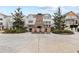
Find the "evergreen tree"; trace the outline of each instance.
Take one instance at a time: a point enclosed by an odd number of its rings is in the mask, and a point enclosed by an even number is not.
[[[12,13],[13,18],[15,21],[13,23],[13,28],[15,29],[19,28],[17,29],[24,28],[24,24],[23,17],[24,17],[22,12],[21,10],[20,12],[21,8],[17,8],[17,9],[14,14]]]
[[[55,13],[54,13],[53,17],[55,18],[53,19],[54,21],[55,28],[59,30],[64,30],[65,26],[64,16],[62,14],[61,16],[61,11],[60,7],[58,7],[58,11]]]

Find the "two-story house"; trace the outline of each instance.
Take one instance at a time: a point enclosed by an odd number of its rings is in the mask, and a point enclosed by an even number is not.
[[[4,28],[6,21],[7,16],[1,13],[0,14],[0,30],[4,29]]]
[[[65,22],[68,27],[70,27],[70,25],[78,25],[79,23],[79,16],[75,13],[73,11],[69,11],[71,12],[66,13],[65,18]]]
[[[27,21],[28,29],[29,31],[36,32],[47,32],[48,31],[49,33],[53,24],[53,21],[50,14],[43,14],[39,13],[37,14],[31,14],[27,16],[28,22]]]

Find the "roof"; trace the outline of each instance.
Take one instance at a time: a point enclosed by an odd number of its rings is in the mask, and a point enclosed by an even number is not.
[[[79,16],[75,13],[72,11],[69,12],[64,15],[67,16],[71,16],[69,17],[77,16],[75,17],[79,18]]]
[[[43,14],[39,13],[37,14],[30,14],[26,17],[31,16],[36,17],[36,15],[43,15],[41,16],[49,15],[51,18],[51,15],[49,14]]]

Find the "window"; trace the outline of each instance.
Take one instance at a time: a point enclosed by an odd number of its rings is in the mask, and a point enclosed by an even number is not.
[[[50,19],[52,17],[50,15],[46,15],[45,14],[44,19]]]
[[[32,27],[34,25],[29,25],[27,26]]]
[[[49,19],[49,17],[47,16],[45,16],[44,19]]]
[[[33,21],[29,21],[29,23],[33,23]]]
[[[45,21],[46,24],[50,24],[52,22],[48,21]]]
[[[0,20],[3,20],[1,17]]]
[[[33,18],[36,18],[34,15]]]
[[[1,23],[0,21],[0,25],[3,25],[2,21]]]

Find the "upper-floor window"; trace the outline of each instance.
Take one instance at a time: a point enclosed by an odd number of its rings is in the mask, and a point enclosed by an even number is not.
[[[29,15],[27,18],[31,19],[32,18],[36,18],[35,15]]]
[[[43,22],[46,24],[50,24],[52,22],[48,21]]]
[[[27,26],[32,27],[34,25],[29,25]]]
[[[50,19],[52,17],[50,15],[46,15],[45,14],[44,19]]]
[[[72,19],[66,19],[66,21],[74,22],[76,20]]]
[[[3,20],[1,17],[0,20]]]
[[[50,21],[46,21],[46,23],[50,23]]]
[[[29,23],[33,23],[33,21],[29,21]]]
[[[44,19],[49,19],[51,17],[45,16]]]

